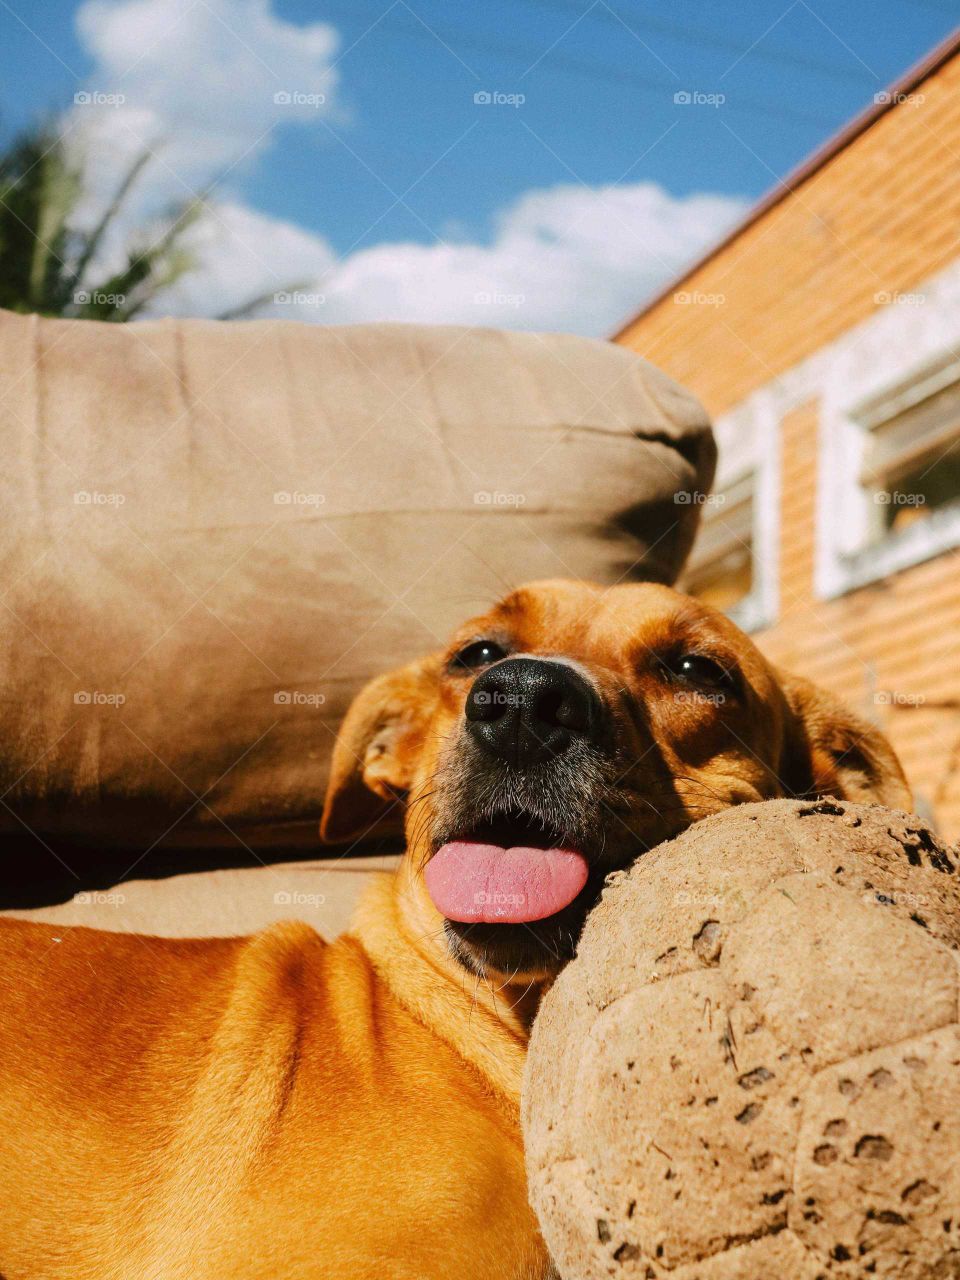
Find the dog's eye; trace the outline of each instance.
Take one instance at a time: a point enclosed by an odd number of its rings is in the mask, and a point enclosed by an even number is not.
[[[719,662],[706,656],[695,654],[682,654],[673,662],[667,664],[672,674],[683,681],[698,686],[712,689],[732,687],[734,681],[732,673]]]
[[[492,664],[507,656],[503,647],[491,640],[477,640],[467,645],[455,654],[450,664],[452,668],[464,670],[475,670]]]

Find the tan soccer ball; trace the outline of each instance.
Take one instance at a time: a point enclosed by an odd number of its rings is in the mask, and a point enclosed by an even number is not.
[[[649,1280],[812,1280],[824,1277],[960,1278],[960,902],[956,850],[946,850],[918,819],[877,807],[833,802],[776,801],[726,810],[643,856],[631,870],[614,877],[588,922],[578,953],[546,998],[533,1030],[522,1109],[531,1197],[562,1280],[637,1277]]]

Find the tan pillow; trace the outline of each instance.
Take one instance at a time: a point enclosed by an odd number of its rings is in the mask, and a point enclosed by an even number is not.
[[[452,626],[521,580],[547,576],[676,578],[695,531],[697,503],[674,501],[676,492],[708,489],[715,450],[703,409],[666,376],[622,348],[572,337],[415,326],[315,327],[293,323],[156,322],[123,326],[0,314],[0,421],[3,433],[0,646],[4,671],[0,784],[4,829],[52,837],[81,834],[91,843],[142,851],[150,845],[247,844],[256,849],[313,844],[335,729],[351,698],[369,677],[441,645]]]
[[[385,856],[356,856],[193,871],[155,879],[129,879],[118,884],[80,888],[61,877],[58,885],[68,896],[66,900],[30,908],[20,905],[0,912],[0,917],[7,915],[66,926],[83,926],[109,931],[172,937],[224,937],[248,935],[283,920],[301,919],[329,940],[347,930],[356,902],[373,877],[395,868],[398,858]],[[25,899],[36,902],[44,897],[35,885]]]

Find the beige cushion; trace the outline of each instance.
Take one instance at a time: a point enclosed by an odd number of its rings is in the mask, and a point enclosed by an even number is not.
[[[128,880],[112,888],[79,890],[69,901],[50,906],[0,912],[7,915],[65,925],[81,925],[104,930],[172,937],[227,936],[246,935],[283,919],[303,919],[327,939],[335,937],[346,929],[355,904],[370,877],[394,869],[397,858],[381,856],[296,862],[261,867],[200,872],[155,880]]]
[[[441,645],[452,626],[520,580],[562,574],[611,581],[627,575],[675,578],[694,534],[698,505],[674,502],[675,491],[708,488],[715,454],[704,411],[672,381],[623,348],[572,337],[415,326],[318,327],[291,323],[154,322],[127,326],[0,314],[0,430],[3,442],[0,643],[3,685],[0,829],[22,833],[18,817],[47,841],[80,832],[93,849],[245,843],[256,849],[312,845],[336,727],[353,695],[372,676]]]

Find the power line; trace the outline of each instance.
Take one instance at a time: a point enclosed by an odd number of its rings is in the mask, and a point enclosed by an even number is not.
[[[670,81],[639,74],[628,69],[558,53],[548,47],[546,51],[475,36],[469,32],[417,18],[411,22],[396,19],[396,7],[388,11],[391,26],[396,26],[402,34],[427,39],[433,39],[450,46],[452,52],[456,53],[456,48],[475,50],[525,64],[522,75],[526,75],[542,62],[550,62],[554,67],[606,84],[613,82],[627,84],[643,93],[654,94],[663,100],[665,94],[673,95],[685,87],[681,80]],[[734,94],[726,94],[723,110],[747,114],[754,118],[760,115],[811,125],[821,130],[835,128],[837,120]],[[356,18],[357,8],[337,5],[328,1],[325,8],[346,12]]]
[[[563,13],[589,13],[627,28],[637,27],[643,30],[654,31],[678,42],[712,48],[743,57],[748,51],[750,57],[792,66],[846,82],[854,75],[862,78],[865,69],[846,67],[837,62],[814,59],[777,45],[757,45],[751,47],[704,29],[669,22],[648,14],[638,15],[617,10],[602,0],[591,9],[585,11],[577,0],[533,0],[534,3]]]
[[[958,15],[957,5],[948,2],[943,4],[937,3],[936,0],[907,0],[913,5],[952,19],[956,22]]]

